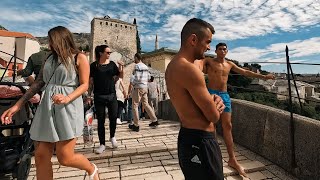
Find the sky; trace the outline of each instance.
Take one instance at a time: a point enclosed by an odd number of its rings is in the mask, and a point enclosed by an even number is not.
[[[273,62],[286,62],[285,49],[288,45],[290,62],[320,64],[320,0],[194,0],[77,0],[52,0],[48,1],[38,0],[1,0],[0,13],[0,24],[11,31],[26,32],[38,37],[47,35],[47,31],[51,28],[60,25],[65,26],[73,32],[82,33],[90,33],[90,21],[95,17],[103,17],[107,15],[113,18],[132,23],[136,17],[143,52],[153,51],[155,47],[155,36],[158,35],[159,47],[166,47],[172,49],[179,50],[180,44],[180,33],[184,24],[193,17],[200,18],[212,24],[216,32],[213,36],[210,53],[214,55],[215,45],[220,42],[227,43],[229,51],[227,57],[243,63],[261,62],[262,69],[272,72],[285,72],[287,66]],[[320,73],[320,65],[292,65],[293,72],[301,74]]]

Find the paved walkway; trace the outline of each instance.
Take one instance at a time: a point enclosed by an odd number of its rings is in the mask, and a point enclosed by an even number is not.
[[[99,155],[94,154],[94,147],[84,147],[82,139],[79,139],[76,147],[77,151],[86,155],[92,162],[96,163],[99,169],[101,179],[124,180],[183,180],[184,178],[178,163],[177,148],[177,139],[179,128],[179,123],[165,120],[160,120],[161,125],[155,129],[148,127],[149,121],[141,121],[139,132],[130,131],[127,124],[118,125],[116,135],[119,146],[117,149],[111,149],[111,144],[109,141],[106,143],[107,149],[103,154]],[[255,180],[266,179],[296,179],[280,168],[265,159],[236,144],[235,149],[237,158],[248,174],[250,178]],[[54,179],[62,179],[75,180],[88,179],[85,175],[84,171],[59,165],[56,156],[52,158],[54,173]],[[233,168],[227,166],[228,155],[224,144],[220,143],[223,159],[225,180],[235,180],[242,179]],[[31,168],[28,180],[35,180],[35,168]],[[95,147],[99,146],[97,135],[94,136]],[[106,136],[110,133],[106,124]],[[223,142],[220,136],[218,142]],[[34,165],[34,160],[31,161]]]

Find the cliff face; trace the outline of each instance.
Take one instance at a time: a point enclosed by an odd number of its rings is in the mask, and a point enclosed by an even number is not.
[[[89,44],[91,36],[90,33],[73,33],[74,40],[77,47],[80,47],[78,48],[85,51],[89,51],[90,49]],[[48,38],[47,36],[45,37],[37,37],[37,38],[42,46],[47,46],[48,44]]]

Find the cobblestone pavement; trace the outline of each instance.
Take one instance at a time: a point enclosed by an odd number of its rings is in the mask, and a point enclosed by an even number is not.
[[[106,142],[107,150],[100,155],[94,154],[94,148],[99,146],[97,132],[94,138],[95,142],[94,147],[84,147],[82,139],[79,139],[76,147],[76,151],[81,152],[99,167],[100,179],[121,180],[178,180],[185,179],[178,164],[177,145],[177,138],[180,124],[176,122],[164,120],[159,120],[160,124],[158,128],[153,129],[148,126],[149,121],[145,120],[141,121],[139,133],[128,130],[128,124],[118,125],[116,135],[119,146],[117,149],[112,149],[110,141]],[[235,149],[237,158],[240,163],[244,168],[250,178],[255,180],[266,179],[283,179],[287,180],[295,178],[277,166],[267,160],[239,145],[235,145]],[[54,173],[54,179],[63,179],[74,180],[89,179],[82,170],[60,166],[55,156],[52,158]],[[224,174],[226,180],[235,180],[242,179],[235,170],[227,165],[228,155],[225,146],[221,137],[218,137],[218,139],[222,153],[224,166]],[[28,180],[35,180],[35,168],[33,167],[30,172]],[[108,137],[108,126],[106,122],[106,134]],[[34,164],[34,159],[31,163]]]

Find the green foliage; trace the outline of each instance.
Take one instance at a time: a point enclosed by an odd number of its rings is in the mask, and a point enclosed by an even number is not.
[[[141,44],[139,34],[137,29],[136,37],[137,45],[137,52],[140,53],[141,53]]]
[[[228,78],[228,82],[227,83],[232,86],[241,87],[245,87],[249,86],[252,81],[252,79],[238,74],[232,71],[229,74]],[[240,66],[238,61],[236,61],[232,60],[232,62],[236,64],[237,66],[242,67],[241,64]],[[240,92],[239,91],[241,92],[243,90],[239,89],[236,91]],[[245,66],[248,66],[247,62],[246,64],[245,62]]]
[[[242,93],[230,93],[230,96],[234,98],[239,99],[255,102],[257,103],[266,105],[280,109],[282,109],[290,112],[292,107],[292,109],[293,113],[298,114],[315,119],[316,119],[320,120],[320,104],[312,103],[304,103],[302,106],[302,110],[299,103],[293,102],[291,107],[288,100],[286,101],[279,101],[276,96],[275,94],[259,92],[244,92]]]

